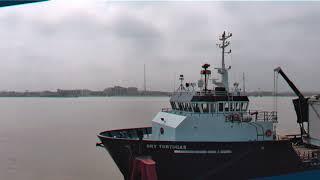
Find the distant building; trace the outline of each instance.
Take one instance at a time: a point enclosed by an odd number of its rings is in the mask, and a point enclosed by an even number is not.
[[[119,86],[113,86],[115,87],[106,88],[104,91],[107,96],[134,96],[139,95],[139,93],[138,88],[134,87],[129,87],[127,88]]]
[[[85,89],[81,89],[80,92],[80,96],[90,96],[92,92],[91,90]]]
[[[76,97],[91,96],[91,95],[95,96],[99,95],[97,96],[102,96],[104,95],[103,91],[93,91],[86,89],[80,89],[70,90],[66,90],[58,89],[57,92],[58,96],[67,97]]]
[[[90,91],[90,94],[87,96],[106,96],[106,93],[103,91]]]
[[[119,86],[113,86],[115,87],[107,88],[105,91],[107,96],[123,96],[127,94],[127,88],[126,88]]]
[[[93,91],[86,89],[73,89],[69,90],[61,89],[57,89],[57,91],[29,91],[27,90],[23,92],[9,91],[0,91],[0,97],[79,97],[100,96],[166,96],[170,94],[171,93],[166,92],[156,91],[139,91],[138,88],[134,87],[129,87],[127,88],[119,86],[113,86],[115,87],[106,88],[105,90],[101,91]]]
[[[41,91],[43,92],[39,92],[38,96],[43,97],[53,97],[57,96],[57,92],[45,91]]]
[[[135,96],[139,95],[138,88],[134,87],[128,87],[127,90],[127,95],[131,96]]]

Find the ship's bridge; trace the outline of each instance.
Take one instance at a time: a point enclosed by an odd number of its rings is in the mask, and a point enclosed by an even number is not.
[[[171,107],[173,111],[179,111],[199,113],[225,113],[246,112],[248,108],[249,100],[247,96],[235,95],[225,93],[225,94],[221,95],[221,92],[217,92],[215,91],[207,93],[199,92],[191,92],[185,91],[187,92],[178,92],[174,93],[170,100]]]

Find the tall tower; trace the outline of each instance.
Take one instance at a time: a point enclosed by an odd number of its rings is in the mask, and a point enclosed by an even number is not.
[[[227,52],[225,52],[225,48],[229,46],[230,45],[230,41],[225,41],[232,36],[232,33],[228,33],[228,35],[226,35],[225,30],[222,35],[219,39],[221,41],[222,41],[220,45],[219,43],[219,48],[223,49],[222,50],[222,64],[221,68],[216,68],[218,69],[218,73],[221,74],[222,78],[222,82],[224,86],[227,91],[229,90],[228,77],[228,70],[232,69],[230,68],[232,67],[226,68],[225,65],[225,59],[224,61],[225,54],[229,54],[231,53],[231,49]]]

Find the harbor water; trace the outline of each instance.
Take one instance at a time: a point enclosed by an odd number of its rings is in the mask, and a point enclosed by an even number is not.
[[[88,98],[83,97],[79,98],[0,98],[0,179],[7,180],[81,180],[95,179],[118,180],[124,179],[109,155],[104,149],[95,147],[95,144],[98,140],[96,135],[100,132],[106,130],[150,126],[152,117],[162,108],[169,107],[169,97],[92,97]],[[292,97],[278,97],[278,122],[277,129],[279,134],[290,134],[298,132],[295,113],[291,101]],[[272,111],[274,108],[273,97],[250,97],[250,108],[256,110],[265,110]]]

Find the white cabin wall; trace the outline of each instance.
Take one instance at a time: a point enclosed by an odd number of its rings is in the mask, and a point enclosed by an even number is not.
[[[152,126],[152,140],[156,140],[169,141],[174,141],[176,140],[175,135],[175,128],[169,127],[168,126],[157,123],[154,123],[153,121]],[[162,135],[160,132],[160,128],[162,127],[164,128],[164,132]]]
[[[176,128],[186,117],[187,116],[178,115],[170,113],[164,112],[159,112],[154,118],[152,121],[152,140],[175,141],[173,140],[176,140]],[[161,126],[164,130],[164,133],[162,134],[161,135],[160,130]]]
[[[268,140],[272,140],[274,137],[257,136],[257,130],[260,135],[264,135],[267,129],[273,130],[273,124],[270,122],[250,122],[252,123],[225,122],[225,117],[223,113],[219,114],[202,114],[192,114],[192,116],[188,116],[184,121],[180,123],[176,130],[176,140],[179,141],[247,141]]]

